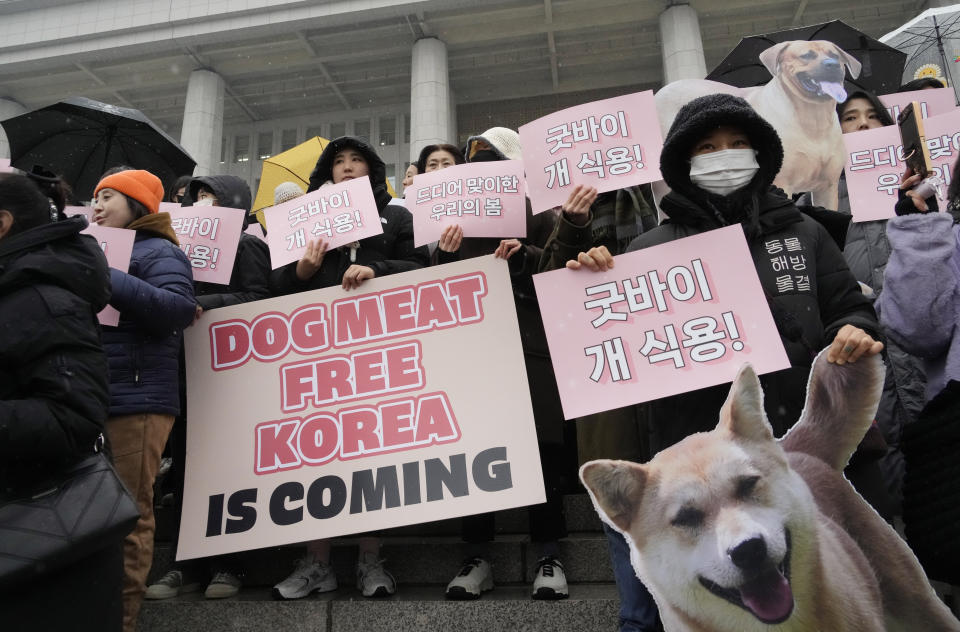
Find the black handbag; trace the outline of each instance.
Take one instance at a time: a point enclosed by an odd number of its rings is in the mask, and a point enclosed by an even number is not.
[[[134,526],[139,517],[136,503],[118,476],[106,454],[99,450],[62,474],[56,482],[40,485],[17,497],[0,499],[0,590],[25,583],[66,566],[99,550],[114,541],[118,543]]]

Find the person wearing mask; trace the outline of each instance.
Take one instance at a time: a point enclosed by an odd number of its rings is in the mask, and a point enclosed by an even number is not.
[[[547,502],[529,508],[530,539],[541,548],[531,594],[534,599],[562,599],[570,595],[559,553],[559,540],[567,535],[562,499],[561,472],[563,461],[563,415],[532,277],[537,270],[543,247],[556,221],[556,213],[546,212],[534,215],[527,200],[526,211],[526,237],[522,239],[476,238],[464,237],[461,227],[455,224],[445,227],[434,256],[440,264],[491,254],[508,261],[537,432]],[[488,559],[489,543],[494,539],[495,513],[465,516],[462,520],[462,537],[468,544],[468,556],[445,590],[447,599],[477,599],[484,592],[493,588],[493,571]],[[517,131],[502,127],[495,127],[467,140],[467,163],[521,159],[520,140]],[[438,155],[435,150],[422,157],[428,170],[431,157]],[[449,158],[442,157],[434,163],[437,167]]]
[[[82,216],[56,221],[66,202],[63,194],[21,175],[0,174],[0,311],[4,316],[4,326],[0,328],[0,498],[7,500],[35,493],[37,486],[62,479],[74,465],[94,454],[107,417],[109,402],[107,360],[101,341],[97,315],[110,298],[110,274],[104,254],[94,238],[79,234],[88,224]],[[56,571],[46,572],[0,593],[0,630],[45,630],[120,631],[122,623],[122,537],[105,543],[93,553]]]
[[[188,187],[193,177],[189,175],[185,175],[177,178],[174,184],[167,193],[165,200],[167,202],[180,204],[187,200]]]
[[[820,224],[800,212],[791,200],[771,185],[783,161],[783,148],[777,132],[741,98],[719,93],[694,99],[680,109],[665,138],[660,163],[661,173],[671,190],[660,203],[669,220],[636,238],[628,248],[628,252],[669,242],[725,226],[740,225],[744,231],[758,277],[791,364],[790,368],[761,376],[766,414],[776,436],[782,436],[798,419],[804,404],[806,387],[812,360],[820,349],[829,346],[828,361],[843,364],[881,352],[875,313],[846,265],[834,241]],[[694,433],[713,429],[730,386],[723,384],[650,401],[637,407],[649,432],[648,443],[651,456]],[[809,284],[781,287],[765,244],[788,239],[800,247],[793,254],[803,256]],[[631,565],[628,545],[621,534],[608,530],[615,575],[622,600],[636,593],[619,584],[639,584]],[[613,265],[613,257],[605,246],[600,246],[579,254],[566,265],[573,269],[609,270]],[[636,604],[621,604],[621,631],[650,630],[651,622],[629,618]]]
[[[134,630],[146,587],[145,582],[152,562],[154,529],[153,486],[163,449],[180,407],[179,388],[179,356],[183,329],[194,321],[195,303],[190,262],[181,250],[168,213],[158,212],[163,193],[162,182],[154,175],[144,170],[128,170],[109,175],[99,182],[94,192],[93,221],[101,226],[134,230],[136,234],[128,272],[110,269],[113,292],[109,303],[120,312],[119,325],[103,327],[103,339],[109,360],[110,408],[106,426],[118,473],[137,502],[142,517],[124,542],[124,629],[128,632]]]
[[[228,285],[197,281],[193,284],[196,302],[195,319],[199,319],[205,311],[269,298],[270,255],[267,244],[253,235],[242,232]],[[200,587],[195,579],[205,574],[211,578],[203,594],[208,599],[228,598],[237,595],[242,585],[239,556],[228,554],[199,561],[178,564],[146,590],[145,598],[155,600],[172,598],[183,592],[189,592]],[[194,178],[187,183],[186,200],[192,200],[192,206],[214,206],[240,209],[244,212],[243,229],[249,225],[252,200],[250,189],[243,179],[231,175],[213,175]],[[172,469],[167,475],[176,478],[175,492],[177,520],[174,531],[174,539],[179,533],[179,522],[183,492],[183,479],[186,454],[186,415],[184,410],[175,424],[170,436],[170,450],[173,461]],[[181,401],[186,402],[185,379],[181,379]]]

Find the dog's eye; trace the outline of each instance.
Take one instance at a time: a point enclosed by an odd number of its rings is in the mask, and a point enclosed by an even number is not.
[[[817,53],[813,51],[809,51],[800,56],[802,59],[809,60],[816,58],[817,54]]]
[[[738,480],[736,490],[736,496],[741,499],[747,498],[753,494],[760,477],[758,476],[747,476]]]
[[[692,528],[698,527],[704,521],[704,513],[697,509],[689,507],[684,507],[676,515],[671,522],[674,526]]]

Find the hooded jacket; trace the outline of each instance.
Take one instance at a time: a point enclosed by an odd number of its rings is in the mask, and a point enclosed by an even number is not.
[[[425,247],[414,247],[412,214],[404,207],[391,203],[392,199],[387,189],[385,178],[386,170],[385,165],[370,145],[363,140],[353,137],[341,137],[330,142],[323,151],[309,179],[308,193],[316,190],[333,179],[333,164],[336,154],[345,149],[354,149],[364,157],[368,165],[369,177],[382,225],[383,233],[360,240],[355,255],[356,261],[351,261],[349,248],[336,248],[325,253],[320,269],[308,280],[302,282],[296,275],[296,261],[273,271],[270,278],[271,288],[276,296],[339,285],[346,270],[353,264],[370,267],[377,277],[418,269],[429,264],[429,250]]]
[[[12,488],[42,480],[92,453],[95,440],[102,431],[109,405],[107,364],[96,316],[110,298],[110,276],[104,255],[94,239],[78,234],[87,226],[84,218],[72,218],[38,227],[0,240],[0,313],[5,317],[0,332],[0,496]]]
[[[269,248],[265,242],[252,235],[242,232],[228,286],[200,281],[194,283],[196,302],[206,311],[212,309],[250,302],[270,297],[269,279],[271,270]],[[250,188],[242,178],[230,175],[195,177],[189,184],[190,200],[196,200],[201,186],[210,189],[216,197],[219,206],[244,210],[243,230],[247,228],[251,220],[250,212],[252,201]]]
[[[680,110],[666,137],[661,157],[661,173],[672,190],[661,202],[661,209],[669,218],[662,225],[638,237],[627,250],[632,251],[738,223],[743,226],[754,265],[789,358],[792,368],[762,376],[766,413],[778,437],[796,422],[803,407],[809,368],[816,353],[829,344],[843,325],[851,324],[878,338],[878,327],[874,311],[851,274],[836,243],[819,223],[799,212],[793,202],[771,184],[783,160],[783,149],[775,130],[742,99],[728,95],[713,95],[693,100]],[[747,186],[726,196],[717,196],[694,185],[689,178],[689,159],[694,143],[720,125],[736,126],[746,133],[757,153],[758,172]],[[725,384],[656,400],[645,405],[651,430],[650,447],[654,453],[695,432],[713,429],[730,386]]]
[[[156,213],[139,218],[126,227],[137,232],[127,274],[115,269],[110,270],[113,292],[109,303],[121,313],[117,327],[103,327],[103,341],[108,354],[110,374],[110,416],[144,413],[177,415],[180,409],[178,389],[178,362],[183,328],[191,324],[195,313],[195,303],[190,262],[179,247],[168,213]]]

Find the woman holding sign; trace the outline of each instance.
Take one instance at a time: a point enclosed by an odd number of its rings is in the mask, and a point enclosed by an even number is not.
[[[180,408],[178,359],[183,329],[193,323],[195,303],[190,262],[181,250],[168,213],[160,213],[158,208],[164,193],[160,179],[145,170],[125,170],[103,178],[95,189],[94,222],[102,226],[135,230],[136,234],[128,273],[110,268],[113,295],[109,303],[121,313],[118,326],[103,328],[103,341],[109,358],[110,412],[106,427],[113,450],[118,473],[136,499],[142,517],[124,542],[124,630],[134,630],[146,587],[145,582],[152,562],[154,526],[153,505],[153,485],[164,446]]]

